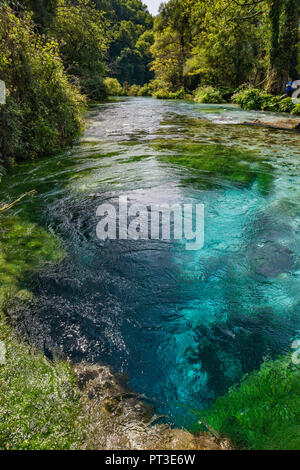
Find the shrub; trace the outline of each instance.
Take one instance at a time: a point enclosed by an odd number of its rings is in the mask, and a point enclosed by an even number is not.
[[[183,88],[175,92],[171,92],[169,98],[172,99],[184,99],[186,95],[185,92],[185,91]]]
[[[279,109],[281,112],[290,113],[292,112],[295,106],[294,102],[293,102],[292,98],[286,98],[281,101],[280,101],[279,105]]]
[[[146,84],[140,88],[139,92],[139,96],[151,96],[151,92],[149,84]]]
[[[155,92],[162,88],[168,88],[164,85],[162,85],[161,81],[158,79],[152,79],[147,85],[149,92],[149,94],[153,97]]]
[[[181,89],[175,92],[171,92],[166,88],[161,88],[159,89],[153,93],[153,96],[158,99],[184,99],[186,95],[184,89]]]
[[[240,386],[234,387],[225,396],[218,398],[205,418],[210,425],[222,434],[230,437],[236,447],[260,450],[295,450],[300,448],[300,367],[292,364],[291,359],[287,357],[274,361],[265,361],[260,370],[245,377]]]
[[[300,104],[296,104],[294,107],[294,108],[291,113],[293,115],[300,115]]]
[[[263,94],[261,95],[262,99],[262,102],[261,109],[265,111],[275,112],[279,111],[280,99],[280,97],[275,97],[269,94]]]
[[[138,85],[134,85],[130,86],[130,87],[128,91],[128,95],[131,96],[139,96],[139,91],[140,93],[141,87]]]
[[[283,112],[292,113],[295,107],[292,98],[286,98],[282,100],[279,96],[274,96],[270,94],[265,93],[258,89],[242,89],[233,95],[232,101],[237,104],[244,109],[255,110],[260,110],[276,112]]]
[[[122,87],[118,80],[115,78],[108,77],[104,79],[104,84],[106,88],[107,95],[112,96],[121,96],[123,93]]]
[[[1,106],[0,113],[0,157],[7,165],[14,159],[31,158],[41,154],[49,154],[71,144],[79,135],[82,129],[81,114],[84,108],[85,100],[79,93],[76,87],[69,82],[58,54],[58,45],[54,42],[43,43],[35,33],[29,16],[17,17],[7,6],[1,5],[0,10],[0,76],[6,83],[9,95],[6,105]]]
[[[217,104],[224,103],[221,92],[218,90],[212,87],[208,86],[209,87],[202,87],[198,88],[195,92],[195,101],[199,103],[211,103]]]
[[[80,89],[84,95],[88,96],[89,99],[93,101],[100,101],[104,100],[107,96],[107,90],[104,81],[103,77],[100,75],[95,75],[91,73],[86,73],[81,76],[79,81],[80,85]]]
[[[262,109],[262,108],[264,101],[261,90],[252,88],[254,89],[244,89],[240,91],[233,95],[232,100],[233,102],[237,104],[244,109],[251,110],[258,110]]]
[[[13,156],[20,155],[22,151],[22,112],[20,108],[17,104],[12,97],[8,96],[5,105],[0,105],[0,161],[4,163],[8,163]]]
[[[170,95],[170,93],[168,89],[166,88],[161,88],[159,89],[153,93],[153,96],[158,99],[169,99]]]

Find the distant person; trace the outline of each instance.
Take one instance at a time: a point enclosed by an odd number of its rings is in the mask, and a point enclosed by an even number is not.
[[[288,97],[292,97],[293,94],[296,90],[296,88],[294,88],[294,81],[290,79],[289,79],[288,83],[286,85],[286,94]]]

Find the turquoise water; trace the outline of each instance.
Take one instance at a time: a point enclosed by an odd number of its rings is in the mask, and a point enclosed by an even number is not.
[[[36,299],[30,306],[20,306],[10,311],[11,318],[21,335],[44,350],[50,358],[58,352],[74,361],[100,362],[111,365],[115,371],[127,374],[132,390],[145,396],[163,418],[179,426],[191,426],[196,419],[194,412],[210,405],[216,397],[224,393],[246,373],[259,367],[266,356],[273,357],[291,350],[291,343],[299,336],[300,320],[299,257],[300,188],[299,184],[300,134],[241,125],[245,121],[274,118],[273,114],[242,111],[232,106],[202,105],[186,102],[160,101],[148,98],[125,98],[93,107],[89,112],[86,133],[79,144],[62,155],[22,164],[6,177],[1,187],[0,199],[9,201],[27,190],[36,189],[38,193],[34,199],[26,199],[12,210],[15,215],[41,226],[62,240],[68,256],[56,266],[47,266],[23,280],[21,285],[34,292]],[[201,251],[185,251],[185,243],[170,241],[101,241],[96,238],[97,208],[104,201],[116,204],[120,195],[126,195],[130,201],[150,205],[154,203],[202,203],[205,207],[205,245]]]

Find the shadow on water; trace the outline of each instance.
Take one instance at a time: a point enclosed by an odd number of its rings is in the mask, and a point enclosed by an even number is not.
[[[241,376],[259,366],[266,355],[273,357],[288,350],[300,327],[299,250],[300,192],[299,187],[299,135],[240,126],[247,117],[243,111],[227,106],[204,106],[182,102],[167,102],[143,98],[122,100],[93,107],[88,117],[88,127],[82,142],[64,154],[21,165],[6,178],[1,188],[1,199],[9,200],[30,189],[37,189],[38,195],[32,200],[24,201],[1,220],[10,226],[11,238],[3,230],[0,242],[5,246],[6,258],[0,266],[0,279],[4,279],[9,262],[12,276],[20,258],[28,260],[18,275],[20,288],[32,290],[34,297],[26,303],[16,300],[8,308],[9,316],[21,335],[44,350],[49,357],[58,352],[76,362],[85,361],[109,364],[117,371],[128,374],[132,390],[147,396],[177,426],[190,426],[194,418],[187,410],[207,407],[214,399],[240,380]],[[127,195],[130,201],[150,205],[156,203],[203,203],[205,207],[205,247],[199,251],[186,251],[184,243],[155,241],[99,241],[96,236],[96,209],[104,201],[117,205],[119,195]],[[53,263],[42,266],[30,261],[34,251],[46,245],[51,252],[58,249],[58,237],[63,243],[66,256],[50,257]],[[36,228],[37,246],[31,245],[28,225]],[[27,237],[24,242],[23,224],[27,225]],[[251,113],[251,119],[255,119],[258,113]]]

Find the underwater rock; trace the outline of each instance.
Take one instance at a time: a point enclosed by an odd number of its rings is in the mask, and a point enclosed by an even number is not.
[[[87,430],[82,448],[92,450],[228,450],[233,449],[229,439],[221,439],[219,436],[215,437],[208,433],[194,435],[185,430],[173,429],[165,424],[156,424],[160,417],[155,415],[153,409],[143,401],[141,396],[133,393],[129,390],[125,376],[112,373],[108,367],[97,365],[80,364],[73,367],[78,379],[79,385],[82,390],[81,404],[80,425]]]
[[[296,256],[291,250],[277,243],[269,243],[263,244],[264,243],[256,245],[252,248],[249,255],[250,265],[255,273],[270,279],[278,277],[281,274],[290,272],[294,270],[296,260]]]
[[[292,119],[279,119],[275,121],[271,121],[269,122],[256,119],[255,121],[249,122],[246,121],[242,123],[246,125],[251,125],[263,127],[272,128],[282,130],[293,130],[300,131],[300,120]]]

